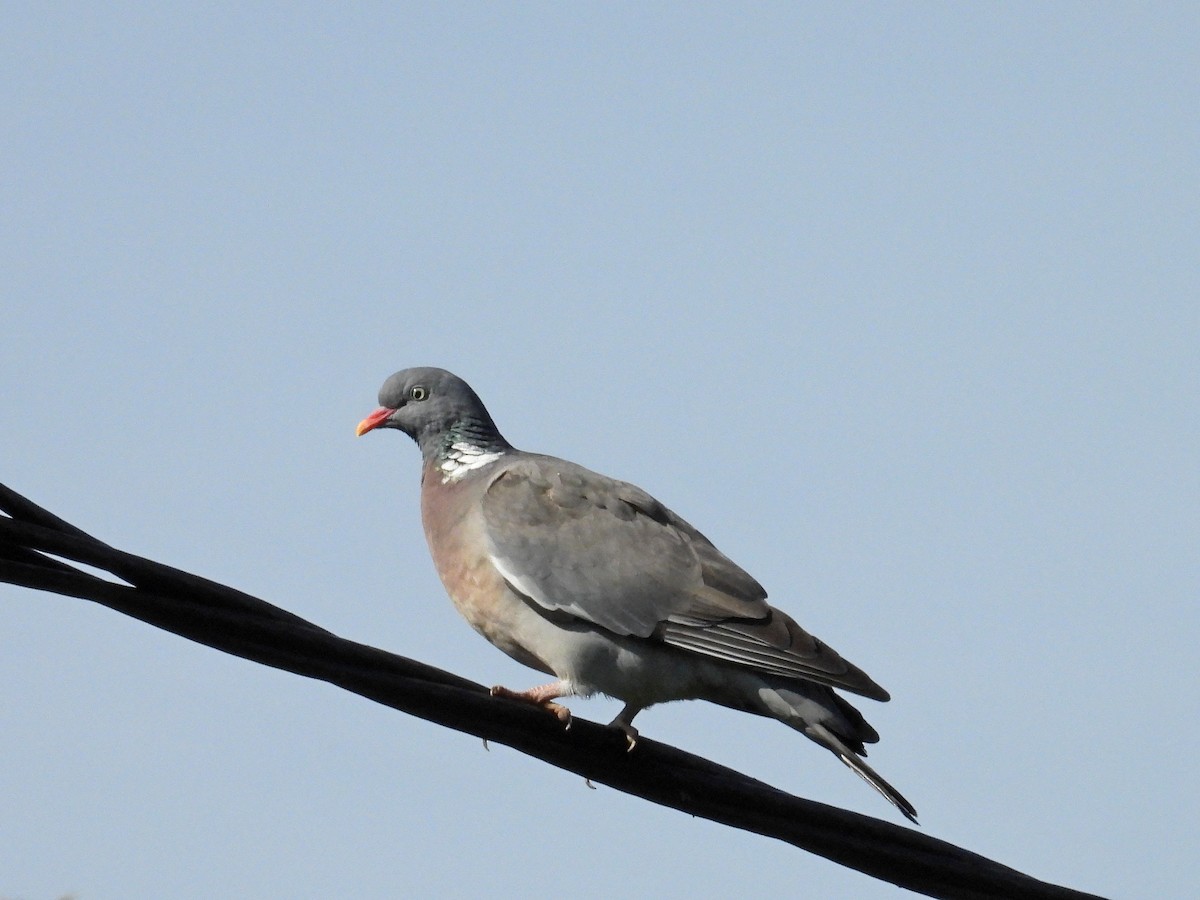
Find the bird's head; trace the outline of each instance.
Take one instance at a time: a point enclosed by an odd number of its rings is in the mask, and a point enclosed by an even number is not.
[[[504,443],[481,400],[467,383],[449,371],[434,367],[417,367],[399,371],[388,378],[381,387],[378,398],[380,406],[359,423],[356,432],[358,436],[379,428],[391,428],[401,430],[416,441],[426,455],[438,453],[455,440],[466,439],[481,446]]]

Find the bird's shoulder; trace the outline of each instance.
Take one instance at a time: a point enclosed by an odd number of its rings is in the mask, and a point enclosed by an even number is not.
[[[758,617],[766,614],[766,592],[756,580],[714,546],[700,531],[642,488],[555,457],[521,453],[495,474],[484,496],[483,511],[493,549],[506,564],[540,571],[545,578],[561,579],[568,570],[584,574],[607,594],[655,592],[662,599],[654,605],[663,618],[673,614],[697,621],[734,616]]]
[[[636,485],[596,472],[576,463],[543,454],[519,453],[498,469],[488,484],[484,497],[486,510],[494,517],[520,521],[528,525],[557,524],[588,517],[598,522],[612,521],[632,523],[640,516],[665,528],[691,532],[696,531],[650,494]]]

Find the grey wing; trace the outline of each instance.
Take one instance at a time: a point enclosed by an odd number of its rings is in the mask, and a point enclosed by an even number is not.
[[[696,551],[692,535],[672,525],[670,512],[641,489],[550,457],[532,457],[498,475],[484,494],[483,511],[492,559],[507,581],[519,592],[547,610],[568,613],[622,635],[650,637],[661,623],[696,606],[696,592],[704,590],[704,563]],[[726,560],[732,571],[726,580],[743,582],[741,592],[718,592],[709,617],[760,616],[766,613],[765,593],[751,577]]]
[[[512,588],[545,611],[585,620],[617,634],[659,640],[683,649],[774,675],[812,680],[886,700],[887,693],[862,672],[766,602],[766,592],[757,581],[717,550],[703,535],[640,488],[551,457],[531,457],[499,474],[484,493],[483,511],[492,561]]]

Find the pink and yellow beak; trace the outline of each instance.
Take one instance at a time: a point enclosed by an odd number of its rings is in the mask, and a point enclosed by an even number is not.
[[[387,420],[390,415],[395,412],[395,409],[384,407],[380,407],[371,413],[358,424],[356,430],[356,436],[360,436],[378,427]]]

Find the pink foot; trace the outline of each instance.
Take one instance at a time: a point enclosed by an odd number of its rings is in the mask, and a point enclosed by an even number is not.
[[[566,729],[570,728],[572,714],[568,708],[552,701],[563,696],[565,692],[562,684],[557,682],[524,691],[515,691],[499,685],[493,686],[490,691],[492,696],[516,700],[537,706],[556,716]]]
[[[610,723],[610,727],[618,728],[625,736],[627,743],[627,752],[632,752],[637,744],[639,736],[638,730],[631,725],[632,720],[642,707],[627,703],[620,714]]]

